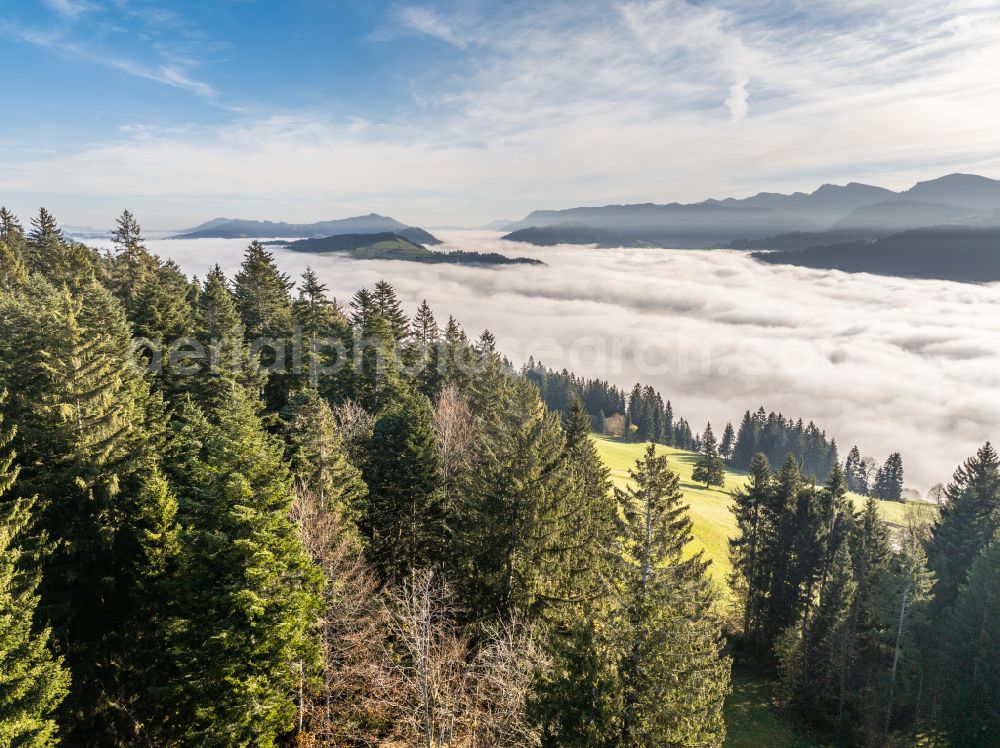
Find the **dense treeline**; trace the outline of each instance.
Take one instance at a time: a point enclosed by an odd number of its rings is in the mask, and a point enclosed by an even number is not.
[[[347,308],[337,305],[311,270],[296,283],[279,271],[267,249],[254,241],[233,279],[216,268],[197,281],[146,251],[136,219],[123,213],[107,255],[67,240],[44,209],[26,233],[7,210],[0,218],[0,413],[0,744],[272,746],[276,745],[653,746],[722,744],[729,669],[707,560],[684,552],[692,533],[676,475],[652,446],[633,471],[635,488],[614,491],[589,435],[594,424],[577,392],[570,392],[561,413],[546,407],[530,377],[517,375],[500,355],[489,332],[472,342],[453,318],[441,329],[426,304],[409,320],[389,283],[358,291]]]
[[[579,377],[566,370],[556,372],[530,359],[520,372],[537,386],[547,407],[558,412],[566,412],[574,396],[581,400],[595,430],[613,436],[623,436],[633,441],[650,442],[691,450],[699,447],[698,439],[685,419],[675,417],[671,403],[652,387],[638,384],[628,393],[604,380]]]
[[[929,527],[915,520],[893,535],[870,497],[860,510],[847,499],[848,484],[842,467],[835,465],[823,487],[805,479],[798,461],[790,454],[776,473],[762,453],[752,459],[747,486],[733,494],[738,533],[729,543],[733,570],[730,582],[741,609],[741,648],[761,667],[778,671],[788,700],[804,718],[836,736],[839,744],[873,746],[911,744],[915,733],[936,734],[956,746],[992,746],[1000,732],[1000,657],[1000,598],[997,594],[1000,551],[1000,461],[989,443],[956,472],[939,519]]]

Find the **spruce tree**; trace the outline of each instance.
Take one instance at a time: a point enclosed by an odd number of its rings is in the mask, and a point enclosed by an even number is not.
[[[615,623],[622,641],[621,664],[622,705],[620,744],[626,746],[693,745],[721,745],[726,737],[722,709],[729,690],[730,660],[721,654],[722,638],[719,622],[713,617],[714,592],[702,552],[685,559],[685,550],[693,538],[687,507],[683,503],[677,475],[669,470],[666,457],[657,455],[651,444],[630,474],[634,487],[616,491],[624,519],[622,529],[625,556],[621,560],[618,595],[622,604]]]
[[[363,520],[363,528],[368,539],[368,551],[374,566],[389,580],[399,582],[416,570],[438,568],[444,563],[450,547],[446,511],[432,411],[426,396],[413,392],[399,400],[375,424],[370,458],[363,471],[369,490],[366,515]]]
[[[747,487],[734,490],[732,494],[732,509],[737,527],[736,536],[729,540],[729,554],[733,570],[729,582],[742,605],[743,621],[743,636],[749,639],[757,639],[763,622],[762,618],[767,596],[770,592],[768,572],[764,557],[765,552],[774,536],[773,518],[768,511],[773,487],[770,467],[765,456],[758,453],[751,463]]]
[[[157,479],[161,408],[128,360],[129,331],[118,301],[93,280],[74,295],[34,276],[19,299],[3,309],[0,336],[10,348],[3,355],[12,366],[0,373],[12,395],[9,413],[20,426],[15,447],[22,456],[21,489],[40,498],[39,527],[52,545],[44,560],[40,612],[52,623],[54,636],[73,674],[71,693],[62,706],[60,720],[68,741],[102,744],[133,741],[142,716],[150,711],[148,688],[158,676],[155,664],[160,650],[158,624],[163,597],[158,586],[166,572],[174,536],[173,497]]]
[[[26,285],[28,276],[27,269],[20,257],[6,242],[0,239],[0,292],[11,292]]]
[[[39,215],[31,221],[31,228],[25,249],[25,261],[30,271],[42,273],[54,281],[62,281],[66,279],[69,269],[68,265],[69,261],[67,243],[53,215],[43,207],[39,210]]]
[[[725,469],[723,460],[718,451],[718,446],[710,423],[706,426],[701,445],[702,451],[697,460],[692,473],[693,480],[705,483],[707,489],[712,485],[721,486],[725,484]]]
[[[403,310],[395,291],[391,285],[383,279],[376,283],[371,296],[374,310],[379,315],[388,323],[391,332],[397,344],[401,343],[409,337],[410,331],[410,322]]]
[[[5,207],[0,207],[0,242],[4,243],[14,255],[22,259],[25,248],[25,236],[23,227],[15,214]]]
[[[289,337],[292,332],[292,303],[290,292],[293,284],[287,275],[280,272],[271,253],[255,240],[247,247],[240,270],[234,278],[233,289],[234,302],[242,320],[245,336],[259,365],[269,373],[265,387],[264,400],[272,412],[280,411],[287,401],[290,384],[288,373],[291,363],[289,356]]]
[[[970,567],[967,583],[960,592],[953,612],[948,616],[944,648],[943,724],[953,744],[975,748],[994,746],[1000,733],[1000,598],[1000,538],[985,547]]]
[[[567,582],[565,540],[571,526],[560,520],[562,506],[578,504],[568,496],[574,487],[567,479],[567,467],[563,457],[564,439],[557,416],[547,414],[534,387],[523,378],[513,378],[504,371],[494,350],[486,354],[493,363],[478,372],[472,407],[478,417],[475,456],[464,478],[455,526],[457,555],[455,576],[470,616],[477,618],[518,616],[530,620],[544,613]]]
[[[255,371],[249,359],[249,351],[244,341],[244,328],[227,281],[217,264],[208,274],[198,298],[195,314],[195,337],[206,349],[207,359],[197,377],[189,377],[185,380],[190,395],[209,413],[227,406],[235,388],[242,387],[252,394],[258,395],[263,387],[263,376]]]
[[[727,423],[719,447],[719,452],[724,461],[729,462],[732,458],[736,440],[735,432],[731,423]]]
[[[149,275],[157,270],[157,261],[146,248],[139,224],[131,213],[126,210],[116,220],[116,227],[112,234],[114,249],[111,259],[110,275],[112,287],[118,297],[129,307],[132,303],[134,294]]]
[[[961,586],[966,583],[969,570],[984,548],[1000,528],[1000,459],[990,443],[986,443],[975,455],[964,462],[956,471],[945,491],[947,500],[934,527],[927,547],[928,563],[937,578],[934,588],[934,607],[939,612],[953,605]]]
[[[283,415],[284,432],[289,460],[299,489],[315,494],[324,510],[337,514],[339,525],[347,531],[356,531],[363,507],[362,502],[368,492],[359,469],[350,463],[344,452],[343,444],[332,409],[314,390],[306,389],[293,395]]]
[[[36,592],[40,575],[39,559],[25,550],[26,536],[31,530],[34,501],[6,498],[17,478],[18,472],[13,463],[15,454],[7,449],[12,437],[10,430],[0,430],[0,745],[39,748],[57,743],[57,727],[53,715],[69,689],[69,674],[62,666],[61,658],[54,657],[50,650],[51,629],[42,627],[37,615],[38,598]],[[0,392],[0,406],[7,394]]]
[[[762,451],[758,445],[759,425],[748,410],[745,414],[738,430],[731,461],[733,466],[739,469],[748,469],[755,455]]]
[[[289,513],[294,496],[293,482],[279,443],[264,431],[253,400],[238,387],[233,390],[228,407],[215,413],[211,423],[194,405],[187,405],[176,425],[173,450],[178,455],[171,474],[181,497],[179,514],[182,524],[180,563],[172,591],[173,607],[168,636],[172,685],[164,702],[170,709],[162,721],[165,733],[159,741],[216,746],[274,746],[280,736],[291,730],[296,712],[294,696],[316,667],[317,652],[311,634],[320,609],[321,578],[303,548]]]

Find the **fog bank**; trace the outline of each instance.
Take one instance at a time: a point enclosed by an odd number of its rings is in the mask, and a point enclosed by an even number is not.
[[[440,250],[465,249],[538,257],[546,266],[483,268],[384,261],[356,261],[332,255],[307,255],[274,248],[280,267],[295,278],[310,264],[338,299],[346,302],[355,291],[384,277],[394,285],[410,312],[426,297],[442,326],[450,313],[474,336],[489,327],[505,353],[518,365],[531,355],[554,368],[567,367],[582,375],[604,377],[626,388],[638,381],[656,386],[699,431],[709,419],[719,434],[726,420],[736,424],[745,410],[760,406],[815,422],[837,438],[843,458],[854,443],[881,462],[894,449],[903,452],[907,485],[922,490],[949,478],[956,465],[986,440],[1000,438],[1000,284],[980,286],[765,265],[737,252],[688,250],[545,248],[503,241],[489,232],[443,232]],[[187,273],[201,276],[216,262],[231,276],[238,268],[247,240],[151,240],[151,250],[177,261]]]

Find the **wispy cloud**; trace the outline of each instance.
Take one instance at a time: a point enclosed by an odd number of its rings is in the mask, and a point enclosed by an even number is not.
[[[44,30],[20,28],[11,24],[7,27],[6,36],[46,50],[57,55],[113,69],[141,78],[188,91],[212,103],[219,101],[217,91],[209,84],[193,77],[191,72],[195,62],[189,58],[181,60],[150,64],[111,53],[104,48],[75,40],[64,32],[56,29]]]
[[[70,18],[75,18],[83,13],[95,8],[94,4],[85,0],[44,0],[44,4],[49,8],[58,14]]]
[[[773,0],[751,6],[737,1],[634,0],[614,5],[599,1],[512,3],[497,13],[486,3],[443,4],[403,8],[395,18],[398,27],[442,39],[461,51],[463,63],[441,70],[415,62],[391,73],[408,81],[413,101],[399,101],[381,118],[367,111],[303,111],[273,118],[268,110],[254,120],[238,115],[220,126],[157,133],[147,128],[141,141],[129,135],[88,146],[67,158],[24,160],[0,172],[0,189],[42,191],[55,182],[90,194],[166,196],[193,209],[209,200],[244,199],[269,206],[289,218],[325,218],[326,206],[351,204],[413,214],[444,223],[483,222],[499,215],[519,216],[534,208],[598,203],[691,200],[768,190],[812,189],[824,181],[864,180],[896,188],[949,171],[974,171],[1000,177],[996,136],[1000,123],[1000,7],[985,0],[915,0],[904,7],[891,0],[849,0],[835,5]],[[102,62],[213,101],[225,98],[197,75],[198,66],[172,60],[134,64],[106,54]]]
[[[464,49],[467,45],[467,41],[459,35],[452,25],[448,23],[444,17],[430,8],[417,6],[406,6],[399,11],[399,18],[403,25],[413,31],[430,36],[459,48]]]

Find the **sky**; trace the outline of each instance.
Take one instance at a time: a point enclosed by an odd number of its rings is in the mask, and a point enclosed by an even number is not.
[[[140,0],[0,0],[0,66],[4,73],[0,135],[0,201],[26,217],[45,204],[64,224],[105,227],[126,207],[149,229],[179,229],[219,216],[304,222],[378,211],[415,225],[475,225],[502,218],[518,219],[534,209],[626,202],[690,201],[765,191],[813,190],[824,182],[866,181],[895,189],[958,170],[1000,178],[1000,5],[994,0],[695,0],[448,1],[414,4],[376,0],[232,0],[160,2]]]
[[[452,314],[473,338],[489,327],[503,352],[518,366],[530,356],[557,370],[565,366],[579,375],[604,378],[628,389],[637,381],[657,387],[697,432],[710,420],[716,433],[760,406],[815,423],[837,440],[842,460],[853,445],[881,463],[894,450],[903,454],[906,485],[924,493],[937,482],[948,483],[956,467],[996,433],[1000,409],[1000,284],[974,285],[770,265],[733,251],[605,249],[575,246],[541,247],[501,240],[487,232],[440,232],[444,249],[471,249],[542,258],[545,266],[510,266],[488,269],[458,265],[352,260],[336,254],[316,255],[275,248],[276,262],[296,280],[309,264],[338,299],[346,302],[357,289],[389,278],[411,315],[425,298],[442,325]],[[179,263],[186,273],[201,276],[216,262],[231,277],[240,267],[247,240],[151,240],[150,249]]]

